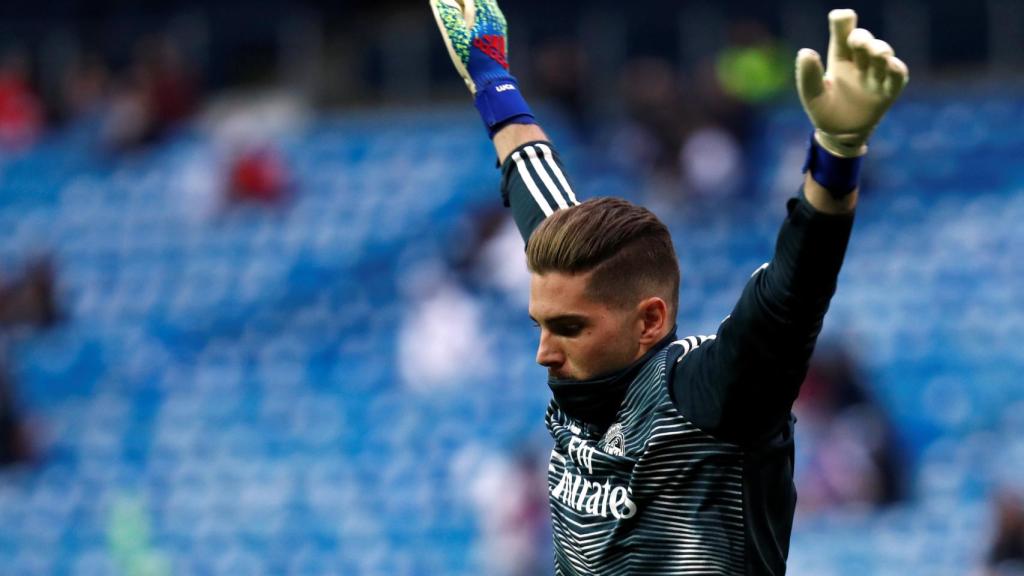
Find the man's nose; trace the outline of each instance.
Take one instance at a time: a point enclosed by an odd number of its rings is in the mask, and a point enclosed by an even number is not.
[[[538,347],[536,359],[537,363],[548,368],[558,368],[563,364],[565,359],[564,354],[559,347],[555,344],[550,336],[546,331],[542,331]]]

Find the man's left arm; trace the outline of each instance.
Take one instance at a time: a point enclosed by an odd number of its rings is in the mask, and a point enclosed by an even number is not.
[[[833,293],[849,239],[858,193],[858,173],[868,137],[909,79],[906,66],[893,55],[892,47],[862,29],[855,29],[857,15],[851,10],[834,10],[829,15],[831,31],[827,74],[814,50],[801,50],[797,59],[797,83],[802,103],[815,128],[808,155],[802,194],[788,203],[788,214],[780,230],[773,259],[753,274],[731,315],[721,324],[716,339],[698,348],[677,365],[672,392],[679,409],[695,424],[726,439],[743,443],[757,440],[784,423],[801,384]]]

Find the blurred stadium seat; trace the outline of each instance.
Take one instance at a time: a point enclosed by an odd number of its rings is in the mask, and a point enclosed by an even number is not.
[[[425,392],[400,386],[394,355],[404,303],[397,285],[405,247],[437,243],[460,233],[460,217],[499,201],[492,149],[473,118],[462,112],[432,112],[326,118],[282,144],[300,191],[283,211],[243,208],[198,222],[188,216],[178,178],[209,145],[199,133],[184,132],[139,158],[104,165],[80,149],[72,130],[0,165],[0,257],[6,262],[40,245],[54,248],[71,320],[55,331],[20,342],[14,355],[22,394],[46,432],[46,460],[0,483],[0,572],[16,574],[109,574],[122,559],[110,549],[117,501],[134,497],[144,504],[149,538],[136,553],[165,558],[175,574],[477,574],[467,551],[477,532],[447,463],[468,443],[512,449],[542,432],[541,416],[549,395],[542,370],[532,365],[534,335],[521,306],[482,289],[475,291],[501,341],[496,358],[509,376]],[[1024,395],[1024,308],[1017,301],[1024,288],[1024,145],[1024,100],[992,95],[978,100],[910,101],[898,107],[878,134],[857,227],[826,330],[854,340],[884,404],[892,412],[914,462],[915,499],[881,514],[848,514],[798,520],[792,546],[792,574],[966,574],[982,554],[988,488],[1000,478],[1024,478],[1020,400]],[[684,270],[680,332],[711,333],[726,314],[748,274],[768,257],[783,205],[757,198],[728,209],[706,206],[670,215]],[[783,108],[765,120],[756,147],[763,152],[757,180],[765,190],[796,190],[798,174],[783,155],[806,140],[806,122],[799,108]],[[583,153],[562,145],[582,192],[634,196],[628,175],[582,169]],[[1014,461],[993,454],[1009,437],[1017,447]]]

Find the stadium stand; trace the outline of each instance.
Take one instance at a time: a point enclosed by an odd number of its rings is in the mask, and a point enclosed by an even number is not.
[[[479,531],[452,469],[452,456],[469,444],[508,451],[543,433],[541,418],[548,396],[543,370],[533,365],[534,333],[520,303],[485,287],[468,287],[500,342],[493,352],[510,379],[475,378],[428,390],[409,390],[399,379],[394,352],[405,304],[398,281],[414,259],[443,258],[475,210],[498,203],[493,153],[475,120],[465,113],[431,110],[328,118],[280,143],[299,190],[292,203],[278,210],[243,206],[200,221],[190,217],[181,176],[213,149],[201,133],[187,129],[146,153],[111,161],[94,157],[73,128],[0,163],[0,262],[12,262],[45,246],[54,251],[69,320],[53,331],[16,340],[11,355],[21,396],[44,437],[42,464],[4,472],[0,487],[0,573],[92,575],[138,566],[172,574],[477,574],[471,550]],[[994,484],[1024,477],[1024,308],[1017,300],[1024,291],[1024,134],[1024,100],[990,95],[970,100],[911,101],[896,107],[875,140],[866,194],[826,331],[855,345],[876,394],[893,416],[913,463],[913,500],[879,512],[851,511],[797,519],[790,564],[793,574],[964,574],[980,563],[990,521],[986,498]],[[807,122],[798,107],[778,109],[761,126],[757,183],[766,194],[729,205],[686,206],[665,216],[675,233],[684,273],[679,333],[711,333],[725,315],[749,273],[768,257],[784,205],[767,199],[795,190]],[[566,137],[560,144],[584,194],[634,196],[629,175],[587,166],[584,153]]]

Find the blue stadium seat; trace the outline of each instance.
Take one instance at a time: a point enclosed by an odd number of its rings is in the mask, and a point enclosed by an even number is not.
[[[102,166],[80,149],[80,137],[70,133],[4,162],[0,191],[0,264],[14,264],[43,243],[55,252],[69,321],[61,328],[17,342],[15,370],[24,400],[44,425],[46,459],[40,468],[0,475],[0,565],[15,574],[108,574],[119,568],[108,541],[113,505],[127,493],[143,499],[154,558],[166,558],[175,574],[474,574],[480,571],[470,551],[480,537],[472,511],[453,486],[449,458],[472,441],[512,452],[544,435],[539,423],[548,399],[543,370],[532,364],[535,335],[518,303],[483,289],[473,292],[502,342],[493,360],[503,366],[502,377],[427,392],[404,390],[396,364],[398,329],[410,306],[396,280],[413,257],[445,258],[445,243],[475,209],[498,202],[492,149],[476,125],[461,114],[409,112],[400,122],[374,115],[328,118],[280,143],[299,188],[287,208],[241,207],[198,222],[186,214],[175,179],[183,166],[210,150],[202,135],[183,131],[142,161]],[[984,500],[995,483],[1024,476],[1024,379],[1023,259],[1007,257],[1024,250],[1024,165],[1011,160],[1024,153],[1024,101],[994,97],[978,102],[909,102],[898,105],[873,142],[870,181],[826,331],[854,338],[877,395],[894,417],[914,463],[915,500],[883,513],[852,512],[798,520],[790,569],[794,574],[948,574],[967,572],[979,556],[988,515]],[[667,217],[676,235],[683,271],[681,331],[713,334],[754,268],[769,258],[782,208],[759,198],[721,207],[688,208]],[[787,151],[802,146],[807,134],[802,110],[789,106],[766,117],[753,148],[761,156],[754,180],[774,194]],[[598,168],[574,171],[577,187],[589,195],[639,195],[629,174]],[[569,144],[561,150],[572,168],[587,162],[587,151]],[[996,442],[1010,457],[993,458]]]

